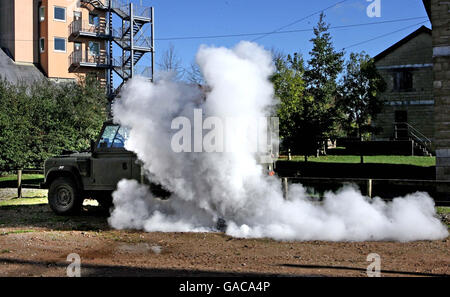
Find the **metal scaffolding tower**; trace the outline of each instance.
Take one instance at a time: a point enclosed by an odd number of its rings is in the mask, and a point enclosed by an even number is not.
[[[94,10],[98,10],[106,12],[107,23],[104,32],[101,32],[103,38],[107,37],[108,46],[105,60],[104,58],[101,65],[108,70],[107,79],[107,90],[109,101],[112,102],[119,94],[120,90],[127,80],[137,75],[146,77],[153,82],[154,70],[154,11],[153,7],[139,5],[134,3],[130,0],[81,0],[81,4],[90,7]],[[139,63],[145,54],[151,54],[151,60],[150,65],[141,65],[144,63]],[[114,45],[118,45],[121,56],[115,56]],[[115,73],[121,80],[115,84],[113,78]],[[118,17],[120,21],[114,22],[113,17],[114,15]]]

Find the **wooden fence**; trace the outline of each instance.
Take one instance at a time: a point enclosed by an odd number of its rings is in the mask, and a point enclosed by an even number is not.
[[[19,169],[15,172],[17,172],[17,184],[18,198],[22,198],[22,189],[25,188],[29,188],[38,189],[40,188],[40,184],[32,183],[26,183],[22,180],[23,174],[42,174],[44,173],[43,169],[33,169],[27,168],[29,169]]]
[[[376,197],[381,197],[385,200],[391,200],[396,197],[400,197],[417,192],[426,192],[433,198],[437,206],[450,206],[450,181],[423,180],[401,179],[382,179],[350,178],[327,178],[305,177],[282,177],[283,194],[287,194],[289,185],[296,184],[301,184],[306,188],[312,190],[316,196],[322,198],[327,191],[336,191],[347,185],[351,185],[356,186],[360,190],[362,194],[371,198]]]

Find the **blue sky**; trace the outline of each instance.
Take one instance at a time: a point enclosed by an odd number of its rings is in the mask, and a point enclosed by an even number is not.
[[[303,18],[313,13],[336,4],[340,0],[280,0],[276,1],[262,0],[133,0],[133,2],[153,6],[155,11],[156,63],[172,43],[178,56],[187,67],[194,60],[196,51],[201,44],[230,47],[242,40],[251,40],[259,36],[247,36],[223,38],[210,38],[175,40],[162,40],[167,38],[180,37],[237,34],[247,33],[270,32]],[[381,17],[368,18],[366,8],[371,3],[366,0],[348,0],[326,11],[326,20],[332,27],[375,22],[380,22],[417,17],[426,17],[420,19],[357,27],[335,29],[331,30],[335,47],[339,49],[405,28],[405,29],[385,37],[350,48],[346,50],[347,54],[351,51],[359,52],[363,50],[373,56],[382,51],[418,28],[422,25],[431,26],[421,0],[381,0]],[[301,52],[306,58],[311,47],[310,40],[313,35],[312,31],[268,35],[255,41],[268,49],[275,48],[285,53]],[[282,30],[292,30],[311,29],[318,21],[317,14]]]

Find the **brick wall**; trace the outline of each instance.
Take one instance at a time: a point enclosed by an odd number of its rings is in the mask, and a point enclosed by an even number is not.
[[[450,2],[441,0],[431,0],[431,19],[433,26],[432,36],[433,40],[433,69],[434,73],[433,78],[433,89],[435,104],[435,146],[437,159],[436,164],[436,178],[439,180],[450,180],[450,38]]]
[[[434,131],[433,116],[434,112],[433,97],[432,38],[429,33],[424,32],[409,40],[382,57],[376,59],[376,65],[380,74],[383,76],[387,84],[387,89],[379,98],[385,102],[383,110],[374,121],[374,125],[383,131],[373,137],[377,140],[388,140],[392,138],[394,133],[395,112],[399,110],[407,112],[408,123],[414,127],[430,139],[434,138]],[[398,92],[394,90],[394,79],[393,75],[395,71],[399,70],[399,67],[406,67],[413,77],[413,85],[411,90]]]

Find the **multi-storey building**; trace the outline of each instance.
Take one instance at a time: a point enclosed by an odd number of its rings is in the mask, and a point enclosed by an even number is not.
[[[80,80],[89,73],[93,74],[108,87],[108,92],[111,100],[124,81],[136,74],[153,78],[153,54],[151,60],[151,67],[140,67],[136,65],[146,53],[154,52],[153,31],[153,8],[138,5],[129,0],[0,0],[0,47],[13,59],[16,64],[25,64],[36,65],[48,78],[56,81],[73,80]],[[113,46],[118,48],[119,56],[113,57]],[[119,81],[113,84],[113,73],[118,77]],[[116,27],[113,26],[113,14],[116,18]]]
[[[434,109],[432,71],[433,67],[432,54],[432,34],[429,28],[423,26],[418,29],[379,54],[374,58],[376,67],[387,83],[387,89],[379,96],[384,104],[383,110],[377,117],[374,123],[381,131],[374,137],[378,140],[413,140],[418,145],[422,145],[424,149],[432,150],[431,144],[434,136],[434,130],[433,119]]]
[[[105,81],[107,64],[106,46],[109,32],[106,23],[106,10],[99,9],[85,1],[67,0],[1,0],[0,5],[0,45],[13,59],[17,63],[27,63],[37,65],[48,78],[59,81],[78,79],[88,73],[94,73],[101,81]]]

